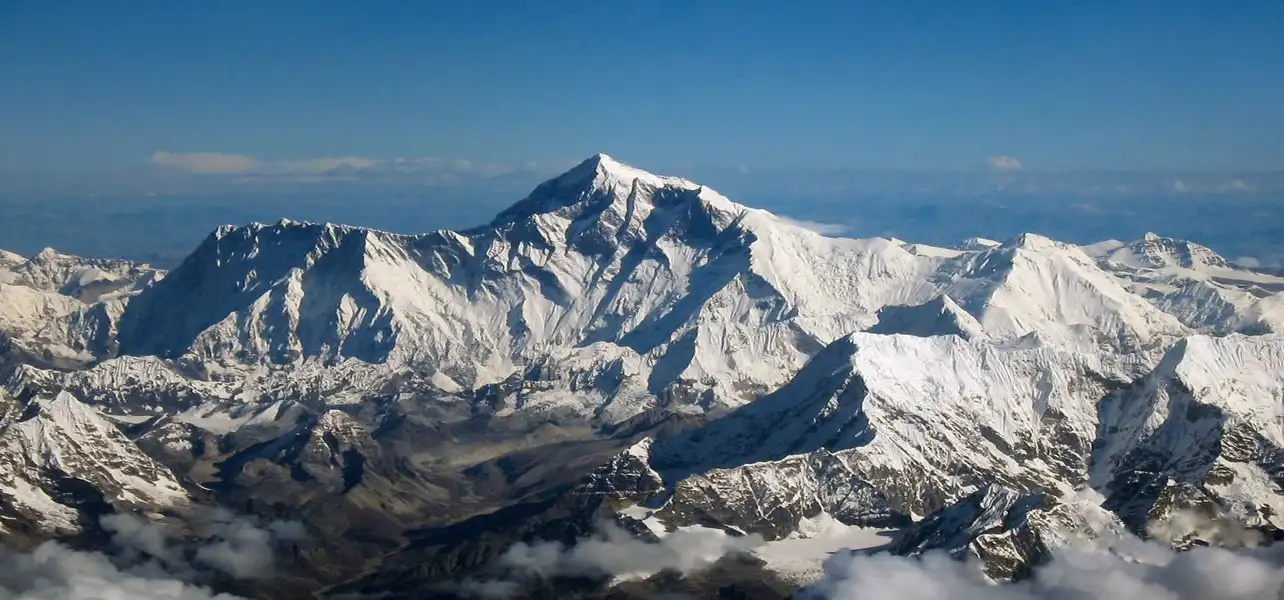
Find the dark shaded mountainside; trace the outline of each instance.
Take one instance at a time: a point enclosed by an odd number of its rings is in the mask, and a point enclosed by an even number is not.
[[[46,252],[34,257],[0,254],[0,533],[9,547],[29,549],[46,539],[127,559],[121,532],[103,528],[129,514],[164,526],[171,542],[197,558],[213,539],[198,526],[214,510],[229,510],[255,523],[298,522],[308,533],[273,547],[277,577],[222,575],[201,583],[242,596],[646,598],[660,593],[715,598],[783,598],[820,576],[820,563],[835,553],[871,547],[912,557],[935,551],[979,559],[992,579],[1023,578],[1063,547],[1110,532],[1152,537],[1155,524],[1186,523],[1188,513],[1274,535],[1281,513],[1284,383],[1284,279],[1231,264],[1199,244],[1156,236],[1080,247],[1029,234],[1000,243],[971,240],[956,248],[826,237],[686,180],[656,176],[599,155],[543,185],[483,228],[408,236],[339,225],[290,222],[219,228],[174,270]],[[1196,527],[1166,535],[1177,546],[1224,541]]]

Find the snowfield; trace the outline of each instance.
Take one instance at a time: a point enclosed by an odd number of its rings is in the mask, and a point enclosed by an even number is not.
[[[404,235],[342,225],[292,222],[220,227],[168,274],[131,262],[65,256],[49,250],[30,258],[0,252],[0,492],[0,530],[23,517],[53,532],[77,529],[77,508],[43,484],[56,474],[89,482],[113,504],[157,511],[189,502],[187,480],[139,448],[148,439],[181,456],[209,440],[249,438],[264,452],[288,453],[297,439],[309,453],[340,456],[377,446],[370,433],[414,409],[556,423],[582,422],[612,432],[660,413],[707,417],[699,427],[632,443],[578,489],[615,497],[655,534],[701,528],[762,536],[758,557],[801,582],[819,578],[818,561],[840,548],[887,543],[879,532],[913,526],[928,540],[961,539],[956,548],[1017,569],[1053,524],[1076,524],[1076,510],[1050,500],[1092,490],[1100,508],[1134,532],[1187,506],[1209,506],[1250,526],[1278,528],[1284,505],[1284,278],[1238,267],[1197,243],[1147,234],[1142,240],[1075,246],[1030,233],[1003,242],[974,237],[948,249],[885,239],[829,238],[766,211],[745,207],[695,182],[649,174],[600,154],[544,184],[482,228]]]

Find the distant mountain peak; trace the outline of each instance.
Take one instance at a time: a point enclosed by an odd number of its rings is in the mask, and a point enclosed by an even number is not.
[[[970,237],[955,245],[953,249],[968,251],[977,251],[986,250],[995,247],[1000,246],[1002,242],[980,237]]]
[[[1045,236],[1033,233],[1023,233],[1003,243],[1001,247],[1014,248],[1037,249],[1050,249],[1065,246],[1057,241]]]
[[[1142,239],[1122,246],[1107,254],[1107,258],[1114,262],[1135,267],[1150,268],[1179,267],[1188,269],[1221,268],[1229,268],[1228,262],[1214,251],[1204,246],[1185,240],[1162,236],[1148,231]]]

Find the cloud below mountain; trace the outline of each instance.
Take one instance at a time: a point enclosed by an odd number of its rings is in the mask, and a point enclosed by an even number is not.
[[[1174,552],[1167,544],[1135,538],[1098,540],[1095,550],[1061,550],[1030,579],[997,585],[982,575],[976,562],[957,561],[940,552],[913,559],[883,554],[836,556],[826,563],[824,579],[799,593],[799,600],[886,600],[1111,600],[1129,598],[1140,600],[1276,600],[1284,590],[1284,550],[1277,547],[1229,549],[1201,546],[1185,552]]]
[[[260,579],[274,575],[276,555],[282,545],[303,538],[303,526],[294,522],[276,522],[260,525],[248,518],[218,508],[201,512],[189,525],[203,538],[199,543],[183,543],[169,526],[129,514],[115,514],[104,517],[100,524],[112,535],[106,552],[82,552],[53,541],[45,542],[29,553],[17,552],[0,546],[0,600],[97,600],[105,598],[129,598],[137,600],[238,600],[236,596],[214,592],[202,583],[216,573],[238,579]]]
[[[239,597],[224,594],[218,594],[206,587],[189,583],[158,570],[139,567],[124,568],[114,563],[106,554],[76,551],[56,542],[45,542],[30,553],[16,553],[0,548],[0,600],[99,600],[107,598],[129,598],[135,600],[234,600]]]
[[[556,577],[607,577],[613,581],[642,579],[663,571],[674,571],[689,575],[707,568],[726,555],[749,551],[765,542],[758,536],[732,537],[719,530],[703,528],[679,530],[665,535],[656,543],[636,537],[610,522],[603,522],[595,534],[572,545],[555,542],[517,543],[498,559],[499,578],[486,580],[470,579],[452,587],[451,591],[462,595],[486,599],[509,598],[520,589],[522,582],[532,578],[545,579]]]

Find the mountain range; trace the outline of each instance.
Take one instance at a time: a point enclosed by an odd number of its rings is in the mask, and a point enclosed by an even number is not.
[[[1274,537],[1284,505],[1284,277],[1243,267],[1194,242],[1148,234],[1139,241],[1070,245],[1031,233],[1001,242],[975,237],[948,248],[894,240],[831,238],[771,213],[743,206],[696,182],[657,176],[599,154],[546,183],[481,227],[411,236],[343,225],[292,222],[219,227],[175,269],[45,251],[28,258],[0,251],[0,539],[19,549],[52,539],[92,551],[111,546],[104,515],[137,515],[182,527],[211,508],[304,524],[274,579],[211,584],[248,597],[362,594],[384,597],[641,597],[662,592],[707,597],[783,598],[816,579],[830,553],[869,546],[910,557],[934,551],[975,558],[993,580],[1020,579],[1073,539],[1109,529],[1144,537],[1191,511]],[[574,549],[587,544],[664,550],[628,569]],[[1176,544],[1211,543],[1206,530],[1193,526],[1166,536]],[[200,544],[194,533],[174,533],[182,544]]]

